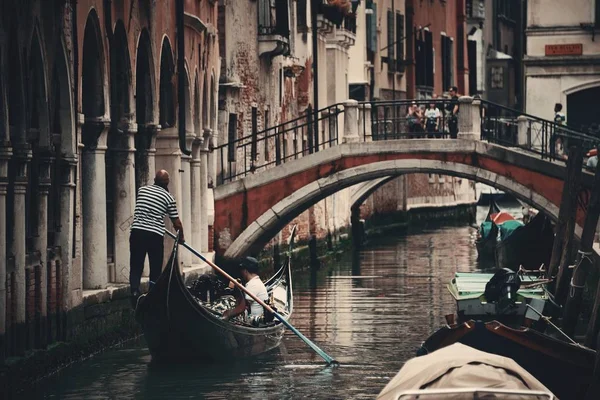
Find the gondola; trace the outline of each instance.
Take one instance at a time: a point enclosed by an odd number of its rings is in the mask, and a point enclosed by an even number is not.
[[[187,360],[197,362],[232,361],[241,357],[254,356],[278,347],[284,334],[285,326],[276,319],[268,323],[257,326],[237,320],[225,321],[218,312],[214,311],[209,304],[198,300],[189,290],[177,265],[177,246],[175,246],[168,263],[155,285],[147,294],[141,296],[136,306],[136,319],[141,325],[153,361],[164,362]],[[286,320],[290,319],[293,309],[291,262],[291,250],[286,260],[276,273],[265,283],[272,304]]]
[[[443,399],[511,399],[552,400],[556,397],[538,380],[514,361],[508,358],[484,352],[460,343],[455,343],[429,354],[408,360],[379,394],[376,400]]]
[[[418,351],[417,355],[425,355],[455,343],[461,343],[482,351],[506,357],[515,361],[555,394],[560,400],[583,399],[593,380],[594,366],[596,355],[595,351],[585,347],[555,339],[539,332],[526,328],[513,329],[495,321],[484,323],[471,320],[461,324],[446,325],[434,333],[426,340]]]
[[[515,271],[519,270],[520,266],[528,270],[534,270],[538,269],[543,265],[548,266],[551,256],[554,237],[554,232],[551,220],[544,214],[540,212],[529,221],[529,223],[517,228],[506,237],[500,240],[496,244],[496,268],[508,268]]]
[[[486,258],[493,259],[495,250],[498,231],[498,226],[493,223],[493,217],[500,213],[500,209],[491,196],[488,212],[486,218],[479,228],[478,237],[475,243],[478,253],[478,257],[482,259]]]

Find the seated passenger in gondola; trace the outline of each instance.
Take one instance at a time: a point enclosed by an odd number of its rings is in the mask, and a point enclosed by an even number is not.
[[[241,277],[245,283],[245,287],[248,291],[261,300],[267,302],[268,300],[268,291],[258,275],[258,261],[252,257],[246,257],[239,265]],[[226,320],[248,311],[247,322],[257,325],[264,321],[264,308],[247,294],[238,298],[237,304],[234,309],[226,310],[223,314],[223,318]]]

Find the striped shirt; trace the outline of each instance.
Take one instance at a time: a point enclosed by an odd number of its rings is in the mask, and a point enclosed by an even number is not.
[[[163,188],[157,185],[148,185],[140,188],[138,192],[132,225],[130,229],[137,229],[149,231],[164,237],[165,229],[164,218],[167,214],[171,219],[179,218],[175,200],[171,194]]]

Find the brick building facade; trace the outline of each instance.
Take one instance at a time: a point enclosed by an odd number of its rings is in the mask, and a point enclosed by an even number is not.
[[[216,1],[185,0],[182,18],[185,41],[184,69],[178,68],[177,33],[177,2],[165,0],[128,2],[120,0],[3,1],[0,6],[0,235],[0,330],[3,354],[18,355],[27,349],[43,347],[53,341],[65,339],[73,327],[66,319],[67,311],[80,307],[89,291],[118,286],[129,281],[129,230],[138,186],[151,182],[156,169],[166,168],[171,174],[171,191],[176,197],[188,240],[203,251],[208,251],[210,180],[210,142],[216,131],[216,97],[219,68]],[[178,94],[181,90],[185,94],[185,144],[191,152],[188,156],[179,148]],[[191,258],[182,256],[183,265],[191,265]],[[178,75],[183,74],[183,87],[177,84]]]

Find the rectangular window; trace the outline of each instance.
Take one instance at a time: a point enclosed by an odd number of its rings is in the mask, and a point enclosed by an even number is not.
[[[423,38],[423,31],[419,30],[415,37],[415,65],[416,63],[415,71],[416,86],[425,86],[425,62],[424,58],[425,52],[425,44]]]
[[[298,31],[303,33],[307,31],[307,0],[296,0],[296,9],[297,27]]]
[[[388,9],[387,14],[387,43],[388,65],[388,71],[393,73],[394,69],[393,67],[395,60],[395,48],[394,44],[395,38],[395,26],[394,15],[392,11]]]
[[[449,87],[454,84],[454,78],[453,80],[454,70],[453,59],[454,55],[453,44],[453,40],[445,35],[441,35],[442,43],[442,76],[443,90],[447,91]]]
[[[396,44],[396,56],[397,60],[396,67],[396,71],[403,72],[404,70],[404,40],[403,36],[404,32],[404,25],[405,21],[404,19],[404,15],[397,13],[396,16],[396,34],[395,38]]]
[[[256,162],[257,158],[257,145],[258,123],[258,112],[257,107],[253,106],[251,112],[252,135],[251,148],[251,160]]]
[[[600,0],[595,0],[595,20],[595,25],[596,27],[600,27]]]
[[[269,122],[270,124],[269,117],[269,108],[267,107],[264,114],[264,131],[265,129],[264,138],[265,141],[264,146],[264,152],[265,162],[270,160],[269,145],[269,141],[268,137],[274,133],[274,129],[273,131],[269,130],[270,127]]]
[[[424,46],[425,76],[425,86],[430,87],[434,87],[433,73],[434,75],[434,66],[433,45],[432,32],[428,30],[425,30],[424,42]]]
[[[469,92],[471,96],[477,93],[477,80],[478,76],[477,55],[477,42],[474,40],[467,40],[467,52],[469,72]]]
[[[367,50],[373,52],[377,52],[377,4],[373,3],[367,2],[367,9],[369,9],[369,3],[372,12],[366,15],[367,40]]]
[[[236,151],[235,151],[237,143],[236,142],[236,138],[238,116],[234,113],[229,113],[228,136],[228,162],[236,162]]]

